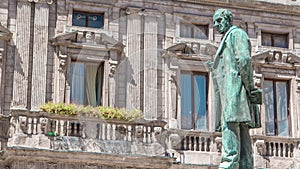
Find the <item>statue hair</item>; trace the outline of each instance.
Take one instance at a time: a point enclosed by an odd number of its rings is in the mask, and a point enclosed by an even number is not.
[[[214,13],[219,13],[220,15],[221,16],[225,18],[226,18],[227,22],[228,21],[231,25],[233,21],[233,16],[231,11],[227,9],[219,9]]]

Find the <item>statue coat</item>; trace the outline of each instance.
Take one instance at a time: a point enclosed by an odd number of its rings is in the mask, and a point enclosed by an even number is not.
[[[252,104],[250,101],[251,90],[254,90],[253,74],[251,58],[251,46],[249,38],[245,31],[233,25],[225,34],[218,49],[213,63],[211,68],[214,86],[215,99],[216,113],[216,130],[220,131],[221,119],[227,122],[243,122],[249,125],[250,128],[256,128],[260,127],[260,114],[259,109],[257,104]]]

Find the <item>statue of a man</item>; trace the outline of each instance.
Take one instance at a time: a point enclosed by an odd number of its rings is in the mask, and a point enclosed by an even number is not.
[[[222,40],[216,54],[213,62],[208,62],[207,65],[211,71],[214,83],[215,98],[216,104],[216,117],[217,121],[216,129],[222,132],[222,156],[219,168],[234,169],[253,169],[253,162],[251,140],[249,133],[249,128],[256,128],[260,127],[260,117],[258,105],[261,101],[261,90],[254,88],[253,76],[253,72],[251,60],[251,46],[249,38],[245,31],[232,24],[233,18],[231,11],[224,9],[218,9],[213,16],[214,25],[219,33],[223,34]]]

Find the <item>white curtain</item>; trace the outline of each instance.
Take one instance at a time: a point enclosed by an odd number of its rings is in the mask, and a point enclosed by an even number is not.
[[[82,63],[72,63],[71,66],[71,93],[70,99],[72,103],[79,104],[84,104],[84,64]]]
[[[97,106],[96,95],[96,82],[98,66],[96,65],[86,65],[86,89],[87,99],[88,105]]]

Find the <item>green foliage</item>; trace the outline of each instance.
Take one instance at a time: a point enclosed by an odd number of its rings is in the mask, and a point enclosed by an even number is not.
[[[132,121],[137,119],[142,118],[141,112],[142,111],[138,109],[129,111],[123,108],[119,109],[119,108],[108,107],[100,106],[96,107],[70,104],[59,103],[55,104],[51,102],[47,102],[49,103],[44,104],[40,107],[43,111],[48,113],[51,114],[56,114],[68,116],[79,116],[96,117],[102,119],[108,120],[113,119],[129,121]]]

